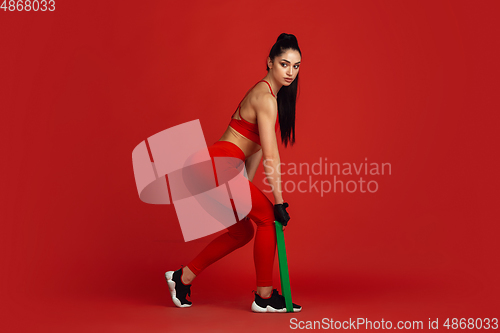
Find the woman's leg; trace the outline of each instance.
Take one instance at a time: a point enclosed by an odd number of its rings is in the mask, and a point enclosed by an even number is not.
[[[252,203],[252,208],[248,216],[257,224],[257,230],[254,243],[254,261],[256,273],[257,293],[265,298],[271,294],[273,282],[272,281],[273,271],[276,249],[276,236],[274,212],[273,204],[261,190],[252,182],[248,181],[250,187]],[[254,232],[254,228],[250,221],[244,219],[229,227],[227,232],[216,238],[203,249],[183,270],[186,279],[185,283],[189,283],[207,267],[236,249],[246,244],[253,238]]]
[[[205,247],[186,267],[196,276],[200,274],[206,267],[230,253],[248,243],[254,237],[254,228],[250,220],[246,220],[244,219],[227,228],[228,231],[216,238]],[[187,280],[192,280],[184,282],[190,283],[195,278],[190,275],[188,270],[185,270]]]
[[[254,260],[256,275],[257,293],[264,298],[269,297],[272,291],[273,281],[272,280],[277,241],[276,235],[274,211],[274,207],[272,203],[264,193],[253,183],[249,182],[251,190],[252,200],[252,209],[248,216],[256,223],[257,229],[254,244]]]
[[[254,246],[254,259],[257,281],[257,293],[264,297],[268,296],[272,290],[272,274],[276,249],[276,234],[273,204],[256,185],[247,180],[250,188],[252,204],[252,208],[248,216],[257,224],[257,231]],[[189,283],[207,267],[214,262],[247,243],[253,238],[254,232],[254,228],[250,221],[244,219],[229,227],[227,232],[216,238],[203,249],[183,270],[184,283]],[[243,152],[235,145],[230,142],[219,142],[208,148],[211,156],[211,157],[222,156],[233,156],[241,159],[244,158]]]
[[[184,282],[189,283],[206,268],[213,263],[246,244],[254,237],[254,227],[250,220],[244,219],[228,227],[226,232],[213,240],[186,266],[183,269]],[[231,178],[232,175],[238,173],[238,169],[242,167],[242,163],[244,163],[244,155],[239,147],[229,142],[219,141],[208,148],[215,169],[214,157],[230,157],[227,159],[218,159],[217,164],[217,180],[216,185],[221,186],[220,182],[225,178]],[[207,173],[207,169],[203,169],[203,173],[194,175],[193,182],[197,184],[215,175]]]

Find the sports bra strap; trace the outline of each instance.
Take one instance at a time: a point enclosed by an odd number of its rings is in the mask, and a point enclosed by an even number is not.
[[[276,97],[273,92],[271,86],[268,81],[263,80],[261,80],[257,82],[252,88],[256,86],[258,83],[262,82],[266,82],[269,87],[270,90],[273,97]],[[251,89],[247,91],[247,92],[239,103],[237,108],[233,114],[233,115],[240,109],[240,105],[243,100],[246,96],[251,90]],[[240,119],[244,119],[240,116],[242,115],[240,114],[239,113]]]
[[[266,82],[268,85],[270,89],[271,93],[273,96],[274,97],[276,97],[273,92],[271,86],[269,82],[264,80],[262,80],[257,83],[262,82]]]

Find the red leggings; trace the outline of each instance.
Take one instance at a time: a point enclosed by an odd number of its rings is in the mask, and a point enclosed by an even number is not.
[[[254,244],[254,259],[256,274],[257,287],[272,286],[272,274],[276,248],[276,236],[274,212],[274,207],[272,203],[257,186],[248,180],[250,188],[252,204],[251,212],[247,215],[256,223],[257,227]],[[194,274],[198,275],[208,266],[235,250],[248,243],[254,237],[254,227],[250,220],[243,219],[227,228],[228,231],[216,238],[210,243],[187,265]],[[242,150],[236,145],[228,141],[218,141],[208,148],[209,153],[213,162],[213,157],[221,157],[226,156],[235,157],[245,162],[245,156]]]

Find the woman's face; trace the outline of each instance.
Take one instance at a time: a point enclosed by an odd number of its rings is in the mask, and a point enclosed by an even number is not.
[[[271,63],[268,57],[268,66],[272,69],[274,79],[278,82],[285,86],[289,86],[295,79],[299,71],[301,59],[300,53],[298,51],[289,49],[279,56],[276,56],[273,63]]]

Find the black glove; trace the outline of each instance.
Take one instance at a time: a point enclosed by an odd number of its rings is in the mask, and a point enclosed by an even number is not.
[[[274,210],[275,220],[280,222],[285,227],[290,219],[289,215],[286,210],[286,209],[289,205],[289,204],[285,202],[282,204],[275,204],[274,206]]]

